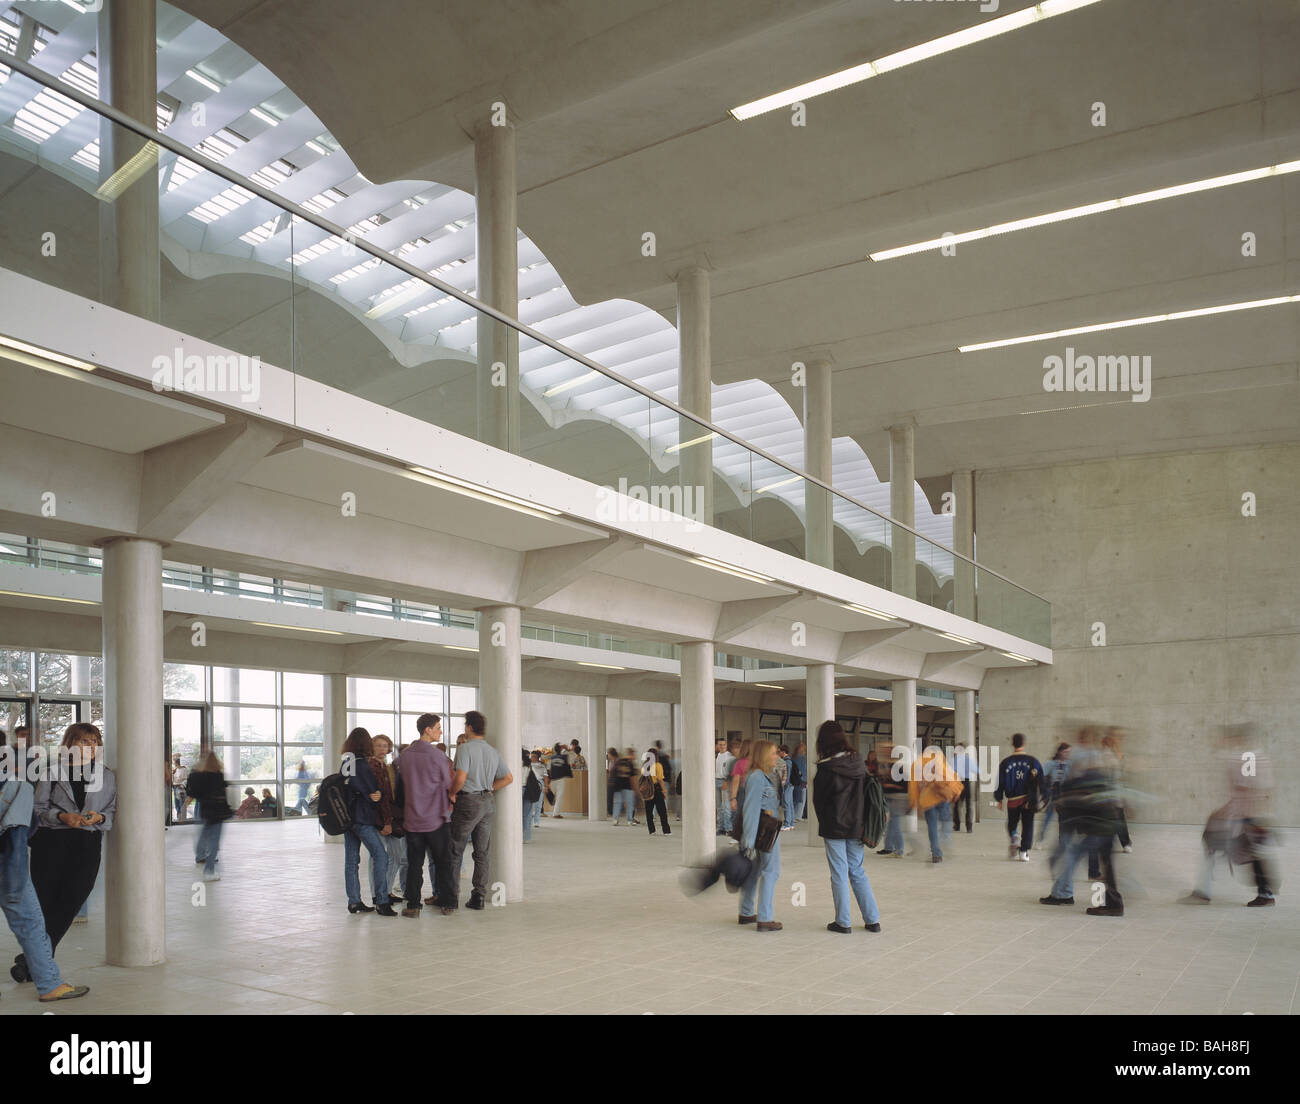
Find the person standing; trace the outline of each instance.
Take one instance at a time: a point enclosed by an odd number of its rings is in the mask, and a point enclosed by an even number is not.
[[[309,774],[305,759],[300,759],[295,776],[297,787],[297,801],[293,808],[298,812],[304,814],[310,812],[309,797]]]
[[[529,752],[524,749],[521,756],[522,775],[524,780],[522,792],[523,836],[523,843],[531,843],[531,832],[535,806],[542,796],[540,785],[531,769],[531,758]]]
[[[797,745],[793,758],[793,767],[797,774],[799,780],[795,786],[794,795],[794,819],[807,819],[806,800],[808,780],[807,755],[807,743],[802,741]]]
[[[663,788],[665,796],[665,800],[669,813],[673,815],[674,821],[680,821],[680,799],[675,791],[674,782],[676,775],[676,767],[669,752],[664,750],[660,740],[655,740],[654,747],[659,764],[663,771]]]
[[[440,746],[441,722],[437,714],[425,713],[415,721],[419,738],[402,749],[399,765],[403,791],[405,841],[407,849],[404,918],[418,917],[422,906],[423,870],[427,855],[429,859],[433,894],[426,902],[448,916],[453,910],[448,904],[456,895],[451,876],[450,794],[452,779],[450,761]]]
[[[627,748],[625,755],[616,758],[613,770],[614,802],[614,826],[618,826],[625,813],[629,827],[638,823],[635,817],[636,797],[633,781],[636,775],[635,754],[632,748]]]
[[[1124,782],[1124,762],[1123,745],[1125,733],[1123,728],[1113,726],[1108,728],[1101,744],[1108,751],[1115,761],[1116,803],[1116,833],[1123,853],[1131,853],[1133,849],[1126,816],[1126,788]]]
[[[732,830],[734,834],[735,828],[734,820],[742,814],[741,802],[742,798],[741,792],[744,780],[750,768],[750,754],[753,741],[742,739],[736,751],[736,757],[732,766],[728,786],[728,800],[733,819]]]
[[[513,782],[513,776],[497,750],[485,742],[486,720],[478,710],[465,713],[465,731],[457,745],[451,789],[451,798],[454,806],[451,818],[451,895],[445,899],[439,894],[440,906],[454,910],[458,907],[460,873],[466,844],[472,839],[474,865],[471,895],[467,903],[468,908],[478,910],[485,908],[492,825],[496,792]]]
[[[788,776],[787,780],[789,799],[785,804],[785,828],[793,828],[802,811],[802,804],[806,790],[804,770],[807,762],[801,767],[798,752],[807,746],[801,742],[796,749],[796,754],[789,756],[787,760],[788,768]]]
[[[188,800],[185,790],[186,783],[189,773],[182,763],[181,756],[177,753],[173,758],[171,773],[172,792],[175,822],[180,822],[185,819]]]
[[[608,748],[605,767],[606,771],[606,794],[607,816],[613,818],[614,794],[614,768],[619,756],[617,749]]]
[[[977,762],[973,748],[963,748],[954,755],[952,765],[955,775],[963,784],[962,792],[952,803],[953,817],[952,828],[955,833],[961,831],[961,808],[965,804],[965,822],[967,834],[973,832],[973,823],[974,783],[978,774]]]
[[[187,794],[195,803],[202,826],[196,844],[195,861],[204,866],[204,881],[220,881],[220,875],[216,873],[222,824],[234,814],[228,802],[222,762],[215,752],[209,751],[190,774],[187,781]]]
[[[90,990],[85,986],[76,986],[64,981],[55,962],[39,900],[30,878],[28,862],[28,839],[34,807],[34,792],[31,784],[16,770],[9,773],[0,784],[0,909],[4,912],[6,923],[20,946],[25,973],[35,984],[39,1002],[46,1003],[85,996]],[[0,744],[4,734],[0,730]]]
[[[104,834],[112,830],[117,800],[116,774],[102,763],[102,735],[96,726],[77,722],[66,729],[51,779],[35,785],[33,819],[38,828],[30,837],[30,877],[42,914],[52,956],[93,888],[100,867]],[[33,980],[24,954],[19,953],[10,972],[16,982]]]
[[[664,771],[655,748],[650,748],[644,755],[641,768],[641,794],[645,805],[646,823],[649,835],[655,835],[654,814],[658,812],[664,836],[671,835],[667,815]]]
[[[771,741],[759,740],[752,743],[745,758],[748,767],[741,788],[741,848],[753,864],[750,874],[741,889],[738,920],[741,925],[755,923],[759,932],[782,930],[783,925],[774,919],[774,896],[780,872],[780,832],[776,833],[769,851],[759,851],[756,846],[762,813],[779,819],[781,812],[774,771],[778,748]]]
[[[828,720],[819,727],[816,742],[818,772],[814,780],[813,805],[818,814],[819,834],[823,839],[831,879],[832,893],[836,915],[826,930],[842,934],[851,934],[851,900],[855,897],[868,931],[880,932],[879,911],[864,867],[865,789],[868,773],[866,764],[850,746],[842,727],[836,721]]]
[[[1044,772],[1041,763],[1035,758],[1024,752],[1025,736],[1019,732],[1012,736],[1013,754],[1003,759],[999,766],[999,780],[994,795],[997,808],[1001,810],[1005,801],[1007,809],[1006,827],[1010,841],[1010,859],[1028,862],[1033,843],[1034,818],[1041,791]]]
[[[962,786],[939,748],[933,747],[924,750],[921,756],[912,763],[912,776],[908,786],[909,809],[916,808],[924,817],[928,833],[932,863],[941,863],[943,858],[939,842],[939,828],[952,820],[948,805],[961,791]]]
[[[1051,760],[1044,765],[1043,779],[1044,793],[1047,801],[1037,846],[1041,848],[1045,846],[1048,829],[1053,817],[1057,815],[1061,789],[1069,770],[1070,744],[1062,741],[1058,746]],[[1062,830],[1062,826],[1058,822],[1058,838]]]
[[[388,900],[390,904],[396,905],[402,903],[407,874],[407,849],[404,841],[403,790],[399,765],[393,753],[393,743],[386,735],[380,734],[373,737],[374,756],[383,769],[383,776],[379,779],[382,785],[386,780],[391,802],[391,834],[383,838],[388,861],[390,889]]]
[[[541,819],[545,802],[545,795],[549,780],[549,774],[545,763],[542,758],[540,751],[534,750],[530,753],[531,763],[531,770],[539,782],[541,795],[534,809],[533,827],[540,827]]]
[[[358,727],[352,730],[344,744],[341,769],[352,803],[352,827],[343,833],[345,889],[350,913],[375,912],[382,916],[397,916],[389,901],[388,861],[384,838],[391,833],[391,808],[379,775],[385,773],[373,754],[373,740],[365,728]],[[363,845],[370,855],[374,906],[366,906],[362,900],[359,877],[360,851]]]
[[[878,773],[888,810],[884,847],[875,853],[882,856],[904,857],[905,845],[903,831],[903,821],[909,807],[909,782],[905,775],[904,761],[900,759],[889,763]]]
[[[564,743],[558,743],[554,749],[548,764],[550,785],[554,795],[554,801],[551,815],[552,819],[563,819],[561,808],[568,779],[573,775],[569,753]]]
[[[789,747],[785,745],[779,745],[774,772],[777,778],[779,799],[782,807],[783,819],[782,831],[793,830],[792,814],[793,796],[789,781],[791,768]]]
[[[727,741],[720,737],[715,740],[715,774],[717,829],[717,835],[730,835],[732,828],[732,815],[730,802],[729,783],[732,768],[735,761],[735,748],[739,745],[737,740]]]

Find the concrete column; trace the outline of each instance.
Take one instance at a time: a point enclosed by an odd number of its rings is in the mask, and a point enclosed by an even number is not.
[[[890,514],[893,519],[909,526],[915,525],[915,504],[914,425],[901,424],[890,427]],[[891,545],[891,588],[894,593],[908,597],[915,597],[915,538],[908,532],[892,526]]]
[[[974,758],[976,753],[975,698],[975,691],[955,691],[954,743],[968,749],[967,754]],[[980,804],[979,800],[980,784],[978,779],[970,783],[972,790],[971,800],[977,823],[980,818]]]
[[[504,882],[507,902],[517,902],[523,899],[522,785],[519,781],[522,747],[522,721],[521,610],[515,606],[494,606],[481,609],[479,623],[479,703],[487,724],[486,739],[499,753],[517,781],[496,793],[491,845],[491,882]]]
[[[807,364],[804,393],[804,466],[808,474],[832,485],[832,375],[829,361],[819,360]],[[806,488],[806,527],[805,558],[810,562],[830,569],[834,566],[832,509],[833,505],[831,494],[809,483]]]
[[[973,471],[966,469],[955,471],[952,476],[952,491],[954,498],[953,548],[956,553],[974,560],[974,486]],[[954,564],[954,614],[974,620],[976,611],[976,582],[975,571],[972,565],[958,559]]]
[[[323,752],[323,776],[327,776],[337,770],[341,761],[342,749],[347,737],[347,675],[340,673],[332,673],[324,676],[324,729]],[[343,837],[322,835],[323,840],[328,843],[342,843]]]
[[[513,318],[518,316],[518,247],[515,131],[512,124],[496,125],[487,117],[475,130],[475,175],[478,299]],[[502,450],[519,452],[519,394],[518,331],[481,314],[478,319],[478,439]]]
[[[678,314],[679,358],[679,405],[706,421],[711,420],[711,348],[710,281],[708,271],[698,266],[691,266],[678,273],[676,279]],[[713,440],[704,440],[679,449],[680,482],[685,492],[689,490],[697,507],[696,518],[707,524],[713,524]],[[708,432],[697,423],[684,418],[679,420],[677,445],[682,446],[703,436]]]
[[[607,700],[605,696],[593,696],[588,699],[589,712],[588,721],[588,790],[589,820],[607,820],[605,787],[606,789],[605,771],[608,733],[606,708]]]
[[[912,763],[919,759],[921,749],[918,735],[916,709],[916,681],[912,679],[902,679],[891,682],[892,696],[892,712],[891,721],[894,745],[912,748]],[[918,819],[915,809],[908,815],[908,830],[914,832],[917,828]],[[907,777],[911,778],[910,772]]]
[[[834,665],[824,664],[809,664],[806,668],[806,731],[808,776],[807,807],[809,828],[807,842],[811,846],[822,847],[818,831],[818,821],[812,800],[812,785],[817,772],[816,763],[816,734],[821,724],[834,718],[835,704]]]
[[[106,948],[108,964],[116,966],[150,966],[166,961],[166,873],[163,825],[159,803],[161,772],[165,757],[163,712],[162,547],[158,542],[122,538],[109,541],[103,549],[102,605],[105,693],[106,764],[115,771],[118,793],[114,829],[107,834]]]
[[[681,644],[681,685],[682,753],[678,768],[684,772],[682,822],[683,866],[702,867],[711,864],[716,851],[716,807],[714,787],[714,753],[715,710],[713,673],[714,647],[708,640]]]
[[[113,180],[112,186],[105,188],[99,208],[100,228],[100,301],[149,320],[160,319],[160,254],[159,250],[157,146],[103,118],[99,125],[100,185]],[[99,10],[97,53],[99,97],[152,129],[157,125],[156,10],[155,0],[115,0]]]

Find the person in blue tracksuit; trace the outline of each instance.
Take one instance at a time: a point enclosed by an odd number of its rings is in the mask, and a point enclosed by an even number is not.
[[[1007,812],[1007,829],[1010,840],[1010,858],[1028,862],[1033,843],[1033,822],[1043,778],[1043,768],[1039,761],[1023,751],[1025,736],[1019,732],[1012,736],[1013,754],[1003,759],[999,766],[998,784],[994,796],[998,808],[1002,809],[1005,801]]]

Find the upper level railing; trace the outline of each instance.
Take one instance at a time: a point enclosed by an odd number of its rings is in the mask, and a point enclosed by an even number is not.
[[[198,145],[249,170],[254,179],[195,151],[5,52],[0,54],[0,164],[14,183],[5,195],[6,220],[35,228],[0,240],[0,265],[95,300],[121,301],[101,293],[113,238],[99,234],[100,205],[145,203],[158,217],[161,289],[156,321],[250,358],[249,369],[223,381],[243,397],[258,385],[253,363],[276,365],[298,380],[313,380],[587,480],[601,496],[594,506],[625,510],[640,497],[694,524],[703,523],[803,558],[810,528],[832,537],[827,565],[848,576],[962,614],[956,591],[972,595],[975,620],[1044,645],[1051,644],[1048,601],[572,350],[417,267],[443,264],[436,232],[412,246],[394,226],[406,216],[398,198],[389,217],[340,226],[318,213],[327,209],[344,224],[352,214],[347,199],[313,193],[310,168],[286,177],[273,163],[258,167],[254,139],[234,153],[207,139]],[[185,388],[186,363],[172,365],[175,349],[146,350],[166,381]],[[402,257],[384,252],[386,242],[404,242]],[[20,121],[35,112],[50,116],[40,125]],[[123,240],[121,250],[139,249],[138,240]]]

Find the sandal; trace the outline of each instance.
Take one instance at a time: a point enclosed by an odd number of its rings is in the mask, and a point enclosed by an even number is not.
[[[63,1000],[80,998],[88,994],[89,986],[75,986],[70,983],[64,982],[54,990],[47,994],[39,996],[39,1001],[45,1003]]]

